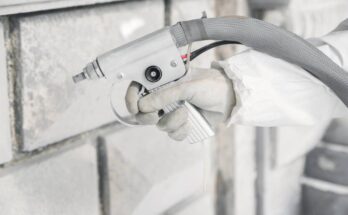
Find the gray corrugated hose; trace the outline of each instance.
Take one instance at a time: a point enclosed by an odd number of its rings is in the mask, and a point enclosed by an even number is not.
[[[179,48],[195,41],[210,40],[218,40],[237,41],[256,50],[284,60],[297,65],[309,72],[316,77],[333,90],[340,99],[348,106],[348,72],[344,70],[314,46],[305,40],[294,34],[266,22],[251,18],[239,17],[224,17],[220,18],[206,18],[180,22],[172,26],[170,30]],[[348,18],[338,26],[337,31],[348,30]]]

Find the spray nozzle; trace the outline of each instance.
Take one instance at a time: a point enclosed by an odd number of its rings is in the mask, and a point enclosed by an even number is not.
[[[104,75],[101,71],[96,60],[91,63],[90,63],[82,70],[84,71],[78,74],[73,76],[72,78],[75,84],[76,83],[77,83],[87,79],[92,79],[92,80],[104,77]]]
[[[88,78],[86,74],[84,73],[86,72],[82,72],[78,74],[73,76],[72,78],[74,83],[77,83],[82,81]]]

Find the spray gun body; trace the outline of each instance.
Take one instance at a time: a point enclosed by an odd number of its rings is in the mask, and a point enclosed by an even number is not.
[[[125,80],[134,81],[140,83],[147,93],[151,93],[164,87],[185,76],[186,70],[184,62],[173,38],[168,28],[164,28],[117,48],[98,56],[95,61],[88,64],[83,70],[83,72],[73,77],[74,81],[78,82],[85,79],[96,80],[101,78],[105,78],[114,83]],[[163,109],[166,114],[180,107],[186,108],[189,114],[188,120],[191,122],[192,134],[188,137],[188,141],[192,143],[201,141],[209,137],[215,135],[209,124],[192,105],[184,101],[179,101],[173,104],[170,104]],[[112,104],[115,115],[120,122],[128,126],[135,126],[140,124],[130,119],[131,117],[125,118],[118,114],[116,109]]]
[[[178,79],[186,74],[185,67],[174,41],[168,29],[164,29],[160,30],[120,47],[112,50],[100,56],[93,62],[87,65],[87,66],[84,70],[88,75],[94,79],[104,77],[110,81],[129,80],[138,82],[149,91]]]

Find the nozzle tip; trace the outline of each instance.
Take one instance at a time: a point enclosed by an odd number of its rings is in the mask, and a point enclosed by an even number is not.
[[[82,72],[78,74],[73,76],[72,78],[74,83],[77,83],[82,81],[86,79],[87,79],[87,77],[85,73],[83,72]]]

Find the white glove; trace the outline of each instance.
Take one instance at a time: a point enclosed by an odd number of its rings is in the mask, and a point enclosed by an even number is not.
[[[204,116],[213,127],[229,118],[232,110],[235,104],[235,98],[232,83],[223,72],[215,69],[191,69],[188,76],[173,86],[158,91],[139,99],[138,93],[141,87],[137,82],[132,82],[127,91],[126,98],[127,108],[131,114],[135,114],[137,121],[143,124],[157,124],[158,129],[165,131],[172,139],[179,140],[183,140],[190,134],[190,125],[188,122],[188,114],[185,108],[180,108],[170,113],[160,116],[159,111],[169,104],[179,101],[185,100],[196,107],[199,112]]]

